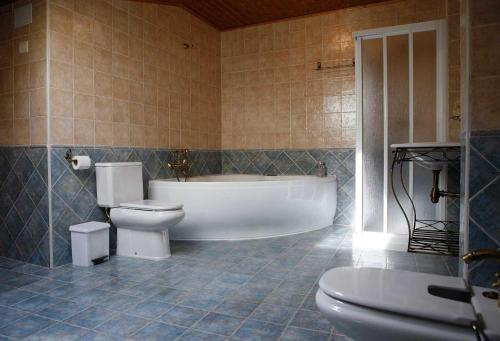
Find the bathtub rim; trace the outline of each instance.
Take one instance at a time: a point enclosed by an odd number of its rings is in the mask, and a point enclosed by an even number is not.
[[[237,174],[239,175],[208,175],[192,177],[192,178],[199,179],[207,178],[238,177],[242,179],[240,180],[236,179],[227,181],[177,181],[177,178],[153,179],[149,180],[149,186],[179,186],[181,183],[183,186],[206,185],[232,186],[241,185],[265,185],[263,184],[274,185],[288,183],[317,182],[337,182],[337,177],[334,175],[330,175],[325,177],[321,177],[312,175],[281,175],[277,176],[257,175]],[[254,180],[248,180],[252,177],[260,177],[266,179]]]

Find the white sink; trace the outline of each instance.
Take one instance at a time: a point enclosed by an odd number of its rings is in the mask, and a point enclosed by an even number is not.
[[[447,164],[449,164],[449,160],[458,160],[460,155],[460,143],[452,142],[419,142],[416,143],[391,144],[390,148],[394,150],[397,149],[405,149],[408,156],[414,158],[414,162],[423,167],[430,170],[440,170]]]

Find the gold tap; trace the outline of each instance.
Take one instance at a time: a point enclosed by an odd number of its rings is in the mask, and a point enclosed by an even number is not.
[[[181,150],[176,150],[174,151],[175,155],[175,160],[172,162],[167,163],[167,165],[169,169],[173,169],[176,175],[178,181],[180,181],[179,178],[178,172],[180,171],[183,175],[186,181],[189,176],[190,166],[188,160],[188,156],[189,150],[187,149],[183,149]]]
[[[467,264],[471,263],[473,261],[477,261],[487,259],[494,259],[498,261],[500,261],[500,250],[490,249],[479,249],[477,250],[473,250],[469,252],[462,257],[463,261]]]
[[[462,257],[463,261],[468,264],[474,261],[478,261],[488,259],[492,259],[500,262],[500,250],[490,249],[479,249],[470,251],[463,256]],[[496,281],[491,284],[492,288],[496,289],[500,289],[500,272],[495,274]],[[496,295],[491,297],[497,299],[497,304],[500,309],[500,298],[497,293],[493,292],[488,292],[488,294],[494,294]],[[485,292],[483,295],[487,294]]]

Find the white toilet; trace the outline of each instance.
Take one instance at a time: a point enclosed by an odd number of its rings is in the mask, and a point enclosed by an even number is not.
[[[167,258],[171,255],[170,251],[168,229],[179,223],[185,216],[182,204],[161,202],[150,200],[143,200],[142,162],[111,162],[109,163],[96,163],[97,199],[99,206],[110,208],[110,217],[112,222],[117,228],[117,255],[154,260],[159,260]]]
[[[319,309],[333,325],[334,329],[355,340],[406,340],[476,340],[476,332],[472,329],[473,324],[478,325],[488,340],[500,340],[500,310],[497,306],[496,300],[484,297],[482,293],[491,289],[476,287],[468,288],[463,278],[385,269],[341,267],[327,271],[321,278],[316,296],[316,302]]]

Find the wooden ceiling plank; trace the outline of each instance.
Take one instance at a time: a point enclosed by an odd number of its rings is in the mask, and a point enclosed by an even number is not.
[[[261,24],[290,18],[316,14],[318,13],[359,6],[363,6],[392,0],[137,0],[142,1],[160,3],[181,6],[193,14],[211,24],[220,30],[227,30],[250,25]]]

